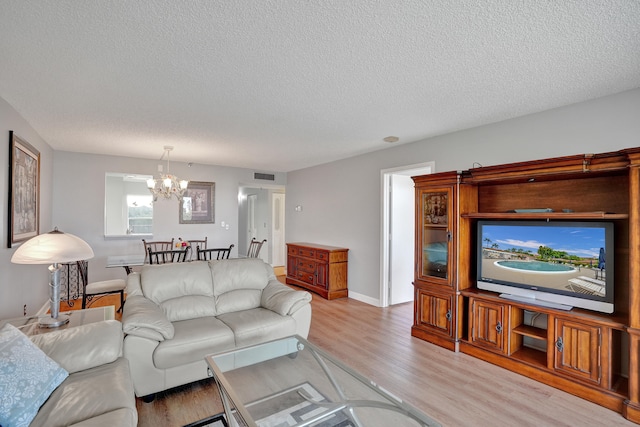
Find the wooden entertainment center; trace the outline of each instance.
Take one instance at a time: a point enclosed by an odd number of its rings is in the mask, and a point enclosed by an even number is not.
[[[416,201],[415,281],[414,323],[412,335],[449,349],[465,353],[545,383],[619,412],[630,421],[640,422],[640,147],[615,152],[578,155],[441,173],[414,177]],[[609,222],[614,224],[615,265],[614,314],[607,314],[576,308],[566,311],[500,298],[497,293],[476,289],[476,227],[478,220],[505,220]],[[515,213],[514,209],[549,208],[548,212]]]

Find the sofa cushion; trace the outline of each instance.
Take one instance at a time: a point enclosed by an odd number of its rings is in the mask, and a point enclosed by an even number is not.
[[[210,261],[214,295],[216,296],[216,309],[218,315],[230,312],[246,310],[259,307],[262,290],[267,286],[272,270],[271,266],[260,259],[245,259]]]
[[[70,427],[92,427],[133,426],[137,425],[137,416],[133,419],[131,411],[128,407],[127,409],[120,409],[108,412],[80,422],[70,425]]]
[[[140,285],[145,297],[162,307],[169,321],[177,321],[199,317],[203,315],[212,316],[216,314],[216,309],[212,281],[212,277],[208,262],[201,261],[184,263],[174,263],[158,265],[147,265],[143,266],[140,277]]]
[[[86,324],[79,327],[68,328],[37,335],[30,337],[35,344],[70,373],[84,370],[115,361],[118,357],[122,356],[123,335],[122,324],[116,320],[107,320]]]
[[[59,427],[71,425],[114,411],[125,409],[128,422],[117,425],[136,425],[137,417],[132,381],[129,371],[129,365],[127,359],[119,358],[114,362],[71,374],[54,392],[41,408],[30,427]]]
[[[203,317],[215,316],[217,313],[215,299],[212,297],[196,295],[186,295],[184,296],[164,301],[161,306],[167,318],[172,322]]]
[[[221,321],[214,317],[201,317],[203,318],[192,319],[174,322],[175,333],[173,339],[162,341],[155,350],[153,356],[153,363],[157,368],[166,369],[187,364],[196,361],[202,361],[207,354],[233,349],[235,344],[233,331]]]
[[[262,308],[253,309],[237,312],[223,314],[218,316],[218,319],[225,323],[233,332],[235,336],[235,345],[239,347],[260,343],[288,336],[294,335],[296,331],[296,321],[292,317],[286,316],[282,316],[270,310]]]
[[[0,329],[0,425],[7,427],[28,426],[36,415],[41,405],[48,399],[51,394],[64,380],[69,374],[40,349],[25,335],[11,324],[7,324]]]
[[[216,300],[216,309],[218,315],[230,312],[242,311],[260,307],[261,295],[261,291],[252,289],[238,289],[219,295]]]

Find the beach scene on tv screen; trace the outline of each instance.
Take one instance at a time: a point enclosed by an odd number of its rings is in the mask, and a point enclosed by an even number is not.
[[[606,267],[605,229],[599,228],[570,226],[566,227],[485,225],[482,230],[482,256],[481,277],[485,280],[529,285],[600,297],[605,297]]]

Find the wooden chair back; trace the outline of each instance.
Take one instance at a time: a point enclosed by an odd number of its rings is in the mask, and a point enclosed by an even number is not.
[[[198,259],[196,258],[197,254],[197,251],[193,249],[198,247],[202,249],[207,249],[207,238],[205,235],[204,239],[200,240],[196,239],[190,240],[188,241],[190,246],[191,246],[190,257],[191,260]]]

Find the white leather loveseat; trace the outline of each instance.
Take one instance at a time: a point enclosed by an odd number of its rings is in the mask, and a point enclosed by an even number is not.
[[[292,335],[308,336],[311,319],[311,295],[305,291],[293,290],[276,279],[272,267],[259,259],[230,259],[217,261],[201,261],[156,265],[145,265],[139,273],[133,273],[128,276],[127,295],[122,321],[125,334],[124,355],[129,361],[136,396],[150,398],[159,391],[207,378],[207,367],[204,357],[208,354],[216,353]]]

